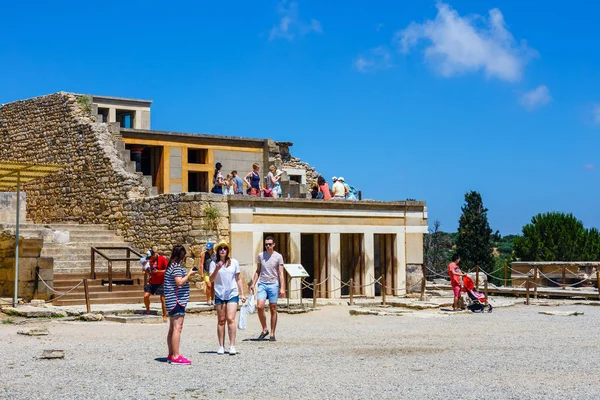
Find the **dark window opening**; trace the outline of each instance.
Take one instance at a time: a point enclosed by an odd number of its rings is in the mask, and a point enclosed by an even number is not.
[[[98,122],[102,123],[106,123],[110,121],[108,121],[109,115],[109,109],[107,108],[98,108]]]
[[[197,164],[206,164],[207,162],[207,157],[208,153],[207,149],[198,149],[188,148],[188,163]]]
[[[208,177],[208,172],[188,172],[188,192],[209,192]]]
[[[302,176],[300,175],[288,175],[290,181],[293,181],[298,183],[299,184],[303,183],[302,182]]]
[[[122,128],[134,128],[135,111],[129,110],[116,110],[116,118]]]

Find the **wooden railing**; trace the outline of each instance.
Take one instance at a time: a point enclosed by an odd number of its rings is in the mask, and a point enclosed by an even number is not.
[[[95,255],[97,254],[108,261],[108,280],[109,286],[108,291],[112,293],[113,279],[113,271],[112,262],[126,262],[126,278],[131,280],[131,274],[130,265],[131,261],[138,261],[143,255],[130,247],[91,247],[91,268],[90,279],[96,279],[95,262]],[[126,254],[126,258],[114,258],[107,255],[100,250],[125,250]],[[134,253],[138,258],[132,258],[130,254]]]

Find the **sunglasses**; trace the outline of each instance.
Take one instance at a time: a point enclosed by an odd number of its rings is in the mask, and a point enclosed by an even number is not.
[[[228,248],[226,247],[222,247],[218,248],[218,251],[224,251],[222,250],[228,251]]]
[[[265,243],[265,246],[270,247],[274,246],[274,243]]]

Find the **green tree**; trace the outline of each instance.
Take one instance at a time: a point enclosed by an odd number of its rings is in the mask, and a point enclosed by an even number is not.
[[[451,235],[440,230],[441,222],[437,220],[434,223],[433,228],[430,228],[428,234],[424,235],[423,246],[425,263],[429,269],[443,275],[446,275],[446,268],[450,258],[449,253],[452,247]],[[437,277],[432,273],[433,278]]]
[[[549,212],[551,213],[538,214],[532,218],[531,223],[526,225],[522,229],[523,235],[516,238],[514,242],[515,256],[524,261],[600,261],[600,233],[596,228],[586,229],[581,221],[571,213]]]
[[[456,250],[461,259],[462,265],[467,268],[471,268],[478,264],[484,270],[490,272],[493,265],[492,230],[489,225],[487,218],[487,213],[488,209],[484,207],[481,196],[477,191],[472,191],[465,194],[465,205],[462,206],[462,214],[459,221],[458,237],[456,243]]]

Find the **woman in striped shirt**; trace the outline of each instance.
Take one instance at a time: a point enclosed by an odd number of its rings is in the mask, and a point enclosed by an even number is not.
[[[186,257],[186,249],[182,246],[178,245],[173,248],[164,279],[164,293],[166,306],[170,319],[170,325],[167,339],[169,354],[166,361],[175,365],[190,365],[191,361],[182,356],[179,352],[180,339],[181,331],[183,326],[185,311],[190,295],[189,277],[197,273],[197,270],[191,269],[186,273],[185,269],[182,265]]]

